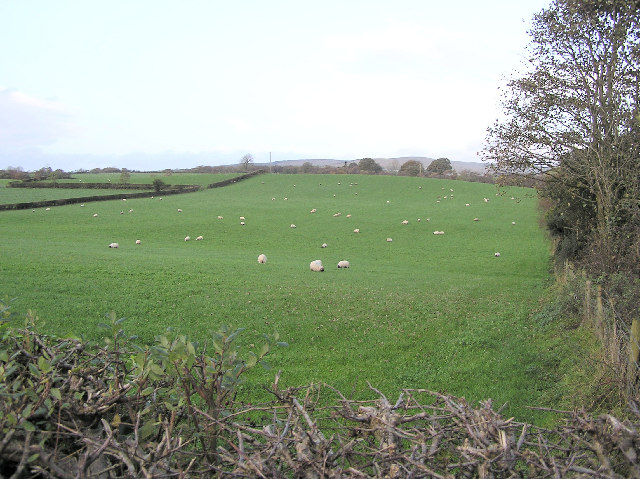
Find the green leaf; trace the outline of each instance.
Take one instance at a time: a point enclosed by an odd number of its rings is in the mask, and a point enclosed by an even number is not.
[[[40,453],[36,453],[32,455],[27,459],[27,463],[31,463],[33,462],[40,457]]]
[[[140,428],[139,433],[140,437],[144,440],[152,434],[153,434],[155,429],[154,424],[153,422],[149,421],[150,422],[147,422]]]
[[[269,344],[268,343],[264,343],[266,344],[263,344],[260,353],[260,357],[264,357],[269,352],[270,348]]]
[[[256,365],[258,359],[255,353],[251,352],[249,352],[249,357],[246,363],[247,368],[251,368]]]
[[[36,429],[35,425],[30,422],[25,420],[21,424],[23,428],[27,431],[35,431]]]
[[[146,388],[141,392],[142,397],[143,396],[147,396],[153,393],[154,389],[155,388],[151,386]]]
[[[287,347],[290,345],[286,342],[277,342],[277,346],[282,347]]]
[[[52,396],[58,400],[61,400],[61,394],[59,389],[57,388],[52,388],[50,392],[51,396]]]

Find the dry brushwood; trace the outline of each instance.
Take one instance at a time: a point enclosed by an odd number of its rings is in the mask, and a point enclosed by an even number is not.
[[[640,478],[640,411],[632,406],[633,422],[608,415],[593,417],[585,413],[565,413],[562,423],[551,431],[505,418],[487,400],[474,407],[462,399],[423,389],[405,389],[394,403],[371,386],[374,401],[353,401],[327,385],[280,390],[277,377],[270,389],[274,401],[256,407],[232,401],[207,403],[196,398],[196,390],[206,383],[196,381],[210,359],[205,354],[188,356],[194,361],[181,362],[177,347],[165,347],[166,362],[146,361],[143,369],[131,357],[151,358],[150,350],[136,351],[122,345],[102,349],[77,340],[48,338],[26,329],[0,337],[0,478],[167,478],[250,477],[273,478],[472,478],[559,477]]]

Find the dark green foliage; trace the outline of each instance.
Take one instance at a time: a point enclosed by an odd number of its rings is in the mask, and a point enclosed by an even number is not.
[[[374,160],[370,158],[363,158],[358,161],[358,166],[361,172],[369,173],[372,174],[376,174],[382,171],[382,167]]]
[[[427,172],[436,174],[441,175],[448,171],[452,171],[451,161],[447,158],[438,158],[430,163],[427,168]]]
[[[406,176],[417,176],[421,174],[422,170],[422,164],[415,160],[409,160],[404,163],[401,166],[398,174]]]
[[[156,193],[159,193],[167,187],[167,184],[162,180],[158,178],[157,178],[153,180],[152,184],[153,188]]]

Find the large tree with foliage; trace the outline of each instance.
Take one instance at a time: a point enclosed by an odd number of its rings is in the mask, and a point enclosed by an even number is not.
[[[398,173],[398,174],[406,176],[417,176],[421,174],[422,170],[422,163],[416,160],[409,160],[402,164]]]
[[[363,158],[358,161],[358,166],[361,171],[367,173],[376,174],[382,171],[383,167],[374,160],[375,159],[369,158]]]
[[[448,171],[452,171],[452,166],[450,160],[447,158],[439,158],[432,161],[427,168],[427,172],[431,173],[435,173],[441,175]]]
[[[610,249],[617,232],[627,224],[638,210],[639,129],[640,69],[640,2],[627,0],[554,0],[549,7],[534,16],[528,53],[528,70],[509,81],[503,98],[504,118],[489,129],[484,154],[485,160],[492,161],[498,171],[540,177],[547,182],[547,189],[554,181],[559,186],[551,188],[564,204],[563,208],[581,208],[581,224],[563,226],[596,239],[604,252]],[[584,215],[592,211],[590,221]]]

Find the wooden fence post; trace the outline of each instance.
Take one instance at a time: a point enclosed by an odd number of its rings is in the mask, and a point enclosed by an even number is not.
[[[596,316],[596,330],[601,340],[604,338],[604,311],[602,295],[602,285],[599,284],[597,288],[597,293]]]
[[[584,322],[589,325],[593,324],[592,323],[591,312],[591,290],[592,284],[591,280],[586,280],[585,285],[585,289],[584,312]]]
[[[631,384],[635,384],[638,378],[638,374],[640,371],[640,320],[634,319],[631,324],[629,344],[629,375]]]

